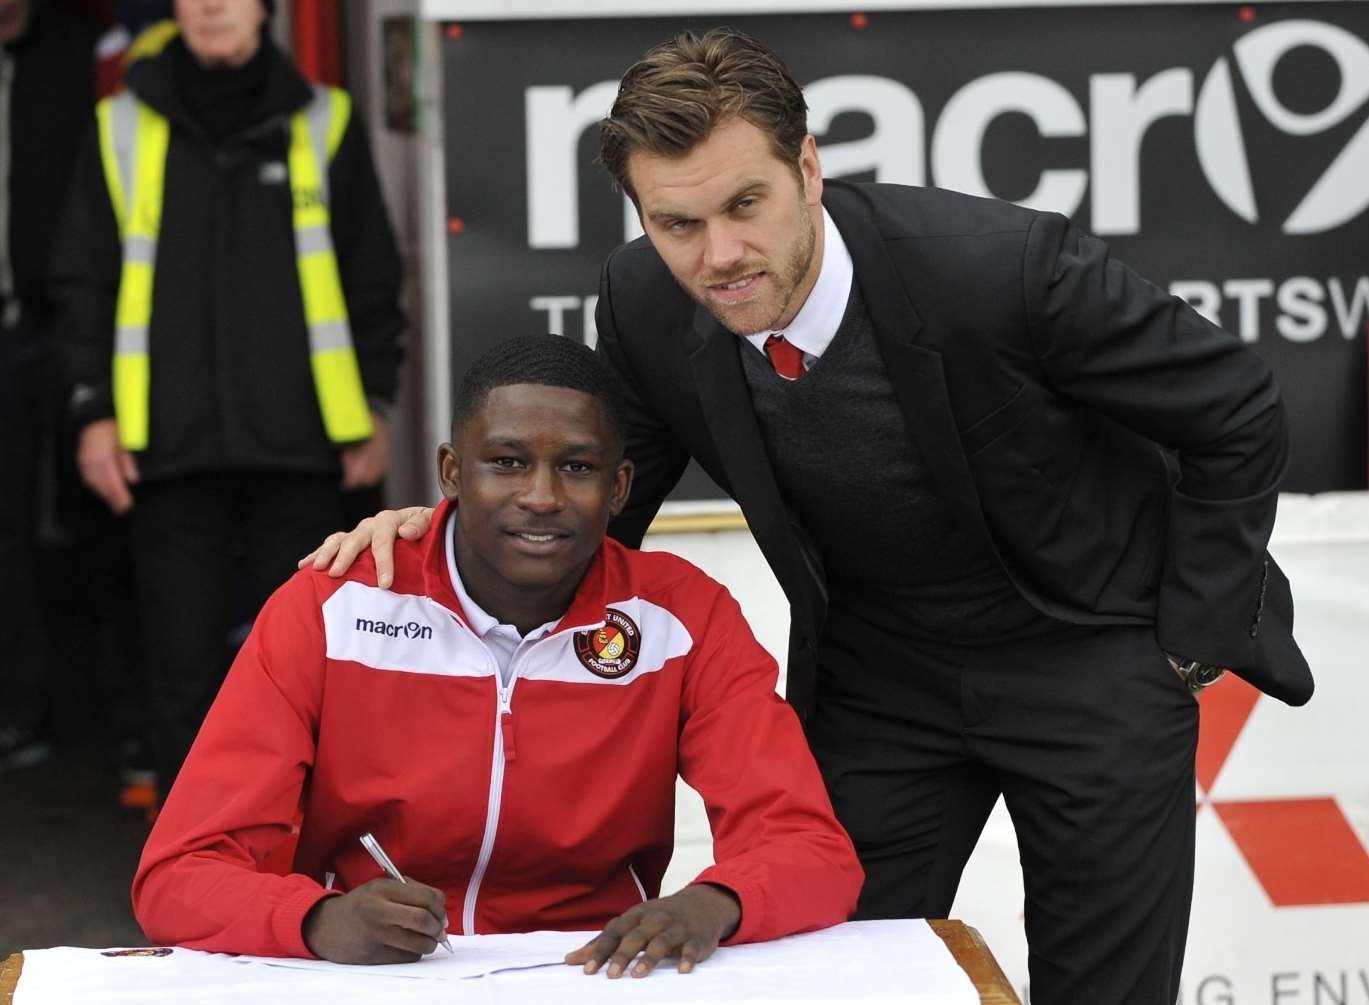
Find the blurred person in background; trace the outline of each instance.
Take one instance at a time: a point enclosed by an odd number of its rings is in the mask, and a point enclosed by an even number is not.
[[[293,556],[341,519],[341,489],[378,484],[388,465],[387,413],[396,391],[403,319],[398,304],[401,270],[362,122],[344,91],[309,85],[266,35],[273,4],[257,0],[176,0],[174,26],[159,49],[127,66],[124,92],[102,102],[80,152],[57,240],[54,271],[72,387],[68,413],[80,432],[77,453],[81,477],[116,513],[129,515],[138,601],[148,654],[150,740],[162,790],[169,786],[228,665],[234,553],[244,557],[254,611],[293,570]]]
[[[48,285],[47,265],[52,243],[51,218],[63,200],[78,144],[95,98],[95,26],[37,0],[0,0],[0,474],[6,486],[0,496],[0,654],[0,770],[31,766],[45,760],[51,751],[46,721],[45,674],[49,656],[39,583],[40,524],[52,528],[55,491],[60,470],[55,455],[61,405],[53,346],[53,306]]]

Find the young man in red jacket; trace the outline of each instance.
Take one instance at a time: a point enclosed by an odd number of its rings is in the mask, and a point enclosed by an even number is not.
[[[359,561],[342,580],[309,570],[292,577],[267,603],[215,702],[148,841],[133,886],[134,909],[149,938],[203,949],[364,963],[412,960],[431,950],[443,934],[604,929],[566,960],[594,973],[646,975],[663,957],[678,956],[684,972],[721,943],[763,940],[844,921],[853,907],[863,878],[850,841],[837,823],[794,714],[775,693],[776,669],[724,588],[676,556],[630,551],[603,536],[628,494],[633,466],[623,458],[623,415],[615,380],[590,349],[548,335],[497,345],[470,369],[454,404],[453,440],[438,450],[443,502],[426,537],[396,545],[394,586],[378,588],[372,562]],[[671,853],[677,773],[702,794],[709,811],[716,861],[678,894],[657,897]],[[371,830],[410,882],[385,879],[357,839]],[[259,865],[299,822],[292,873],[265,873]]]

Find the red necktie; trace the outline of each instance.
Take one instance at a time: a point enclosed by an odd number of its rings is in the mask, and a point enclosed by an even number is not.
[[[803,355],[799,348],[786,340],[781,334],[771,334],[764,343],[764,348],[777,374],[787,380],[796,380],[804,374]]]

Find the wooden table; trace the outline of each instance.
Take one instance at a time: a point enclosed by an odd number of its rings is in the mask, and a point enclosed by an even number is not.
[[[1020,1000],[985,942],[977,930],[957,920],[931,920],[927,923],[945,943],[955,959],[966,972],[979,994],[983,1005],[1021,1005]],[[10,1005],[1,999],[0,1005]]]
[[[983,1005],[1020,1005],[1020,1001],[983,939],[975,929],[955,920],[931,920],[928,924],[946,944],[953,956],[965,971],[978,991]],[[0,963],[0,1005],[11,1005],[23,962],[22,953],[15,953]]]

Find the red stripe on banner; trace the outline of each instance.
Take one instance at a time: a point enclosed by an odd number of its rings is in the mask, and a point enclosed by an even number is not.
[[[1196,758],[1196,777],[1204,792],[1209,792],[1260,696],[1260,692],[1254,686],[1228,673],[1222,680],[1202,693],[1199,736]]]
[[[1282,907],[1369,902],[1369,854],[1332,797],[1309,799],[1212,803],[1275,907]]]
[[[293,0],[290,25],[295,62],[303,75],[313,82],[337,86],[341,84],[341,42],[338,0]]]

